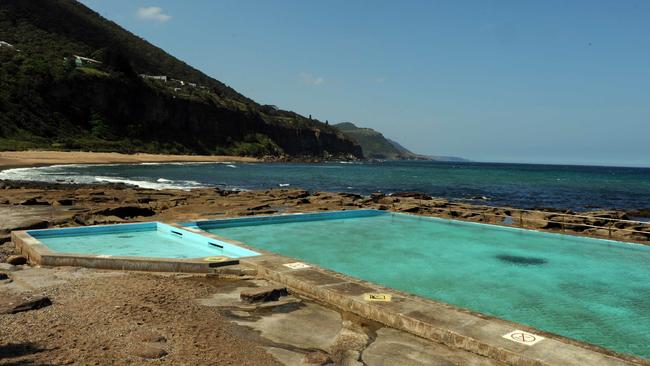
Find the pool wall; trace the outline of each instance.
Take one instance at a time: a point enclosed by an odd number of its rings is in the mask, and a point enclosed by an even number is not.
[[[172,272],[207,273],[212,272],[214,268],[229,265],[238,264],[239,260],[235,258],[219,258],[214,260],[203,258],[193,258],[189,259],[130,256],[114,256],[98,254],[86,254],[55,252],[37,239],[56,236],[94,234],[116,232],[132,232],[146,230],[173,231],[180,234],[194,242],[218,242],[224,249],[243,257],[258,255],[258,253],[223,241],[210,233],[188,230],[176,225],[157,222],[140,223],[111,225],[103,225],[71,228],[18,231],[12,232],[12,241],[19,252],[27,257],[31,262],[47,266],[76,266],[105,269],[141,271]]]
[[[347,218],[367,217],[385,215],[390,213],[385,211],[366,209],[361,210],[336,211],[307,213],[296,213],[273,215],[265,215],[250,217],[243,217],[227,218],[211,220],[201,220],[186,222],[182,222],[178,224],[182,227],[201,228],[209,229],[215,227],[224,227],[246,225],[253,225],[274,224],[286,222],[315,221],[313,220],[331,220]]]

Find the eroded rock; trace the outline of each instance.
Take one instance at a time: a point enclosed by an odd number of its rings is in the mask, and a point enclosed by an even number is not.
[[[289,295],[288,294],[287,288],[283,286],[264,286],[266,287],[252,288],[243,290],[240,294],[240,297],[242,301],[250,303],[260,302],[277,301],[280,297]]]
[[[12,256],[8,256],[6,260],[7,263],[13,265],[22,265],[27,263],[27,259],[25,256],[21,255],[10,255]]]
[[[49,306],[52,304],[51,300],[46,296],[22,297],[24,296],[13,296],[2,296],[3,300],[0,300],[0,314],[13,314],[26,311],[34,310]]]

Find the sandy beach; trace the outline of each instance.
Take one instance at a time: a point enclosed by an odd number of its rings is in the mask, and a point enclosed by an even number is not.
[[[98,164],[121,163],[143,163],[147,162],[151,163],[178,162],[255,162],[260,160],[252,157],[230,156],[184,155],[133,154],[93,152],[41,151],[2,151],[0,154],[0,169],[5,168],[54,165],[63,164]]]

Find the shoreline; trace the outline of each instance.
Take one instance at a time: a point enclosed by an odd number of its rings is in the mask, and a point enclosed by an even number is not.
[[[185,221],[208,218],[357,209],[374,209],[497,225],[639,243],[650,246],[650,223],[630,220],[630,212],[615,210],[597,210],[577,213],[564,210],[531,210],[508,207],[488,206],[457,202],[416,192],[399,192],[391,194],[375,193],[368,196],[342,192],[311,191],[293,187],[242,191],[221,189],[217,187],[199,188],[188,190],[171,188],[167,189],[140,188],[120,183],[103,183],[81,184],[2,180],[0,184],[0,213],[7,215],[7,220],[12,221],[10,216],[26,214],[35,218],[42,209],[47,215],[42,220],[48,227],[90,225],[159,220]],[[51,220],[58,210],[65,218]],[[0,239],[11,231],[0,232]],[[7,228],[15,230],[22,226]]]
[[[16,168],[41,167],[55,165],[86,164],[118,164],[141,163],[165,163],[188,162],[261,162],[259,158],[237,156],[183,155],[164,155],[140,153],[133,154],[98,152],[54,151],[28,150],[30,151],[0,151],[0,170]]]

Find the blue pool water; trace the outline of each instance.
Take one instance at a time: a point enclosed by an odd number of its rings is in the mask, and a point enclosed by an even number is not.
[[[157,222],[148,223],[59,229],[35,230],[27,232],[32,236],[48,247],[51,251],[66,253],[107,255],[116,256],[138,256],[168,258],[195,258],[211,256],[223,256],[234,258],[245,256],[258,255],[254,252],[223,242]]]
[[[197,224],[204,230],[249,244],[254,247],[300,259],[333,270],[390,287],[520,323],[622,352],[650,358],[650,247],[633,244],[408,215],[365,211],[358,214],[344,213],[291,216],[258,220],[254,218],[211,221]]]

